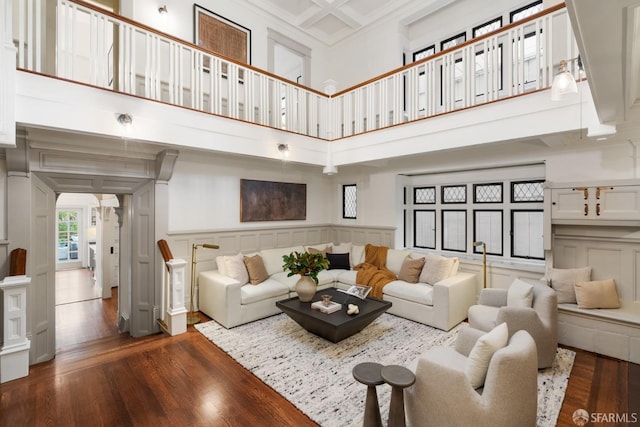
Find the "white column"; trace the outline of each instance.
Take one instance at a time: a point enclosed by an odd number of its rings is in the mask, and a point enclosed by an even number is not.
[[[29,359],[30,341],[26,336],[26,323],[27,287],[31,281],[30,277],[22,275],[23,276],[9,276],[0,282],[0,295],[2,303],[2,316],[3,326],[0,338],[0,383],[28,376],[29,372]]]
[[[182,259],[172,259],[165,264],[169,267],[169,299],[167,309],[167,332],[172,336],[186,332],[187,328],[187,311],[184,305],[184,297],[186,270],[186,261]]]

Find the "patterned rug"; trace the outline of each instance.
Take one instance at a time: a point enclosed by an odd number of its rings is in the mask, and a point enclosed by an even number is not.
[[[360,362],[373,362],[406,366],[425,351],[434,346],[453,345],[460,326],[446,332],[386,313],[359,333],[336,344],[309,333],[284,314],[274,316],[227,330],[213,321],[196,325],[196,329],[233,358],[323,427],[361,426],[367,388],[353,379],[352,368]],[[559,349],[552,367],[538,372],[538,414],[537,425],[543,427],[555,425],[564,397],[575,354],[571,350]],[[390,395],[390,387],[379,386],[377,390],[383,421],[386,425]]]

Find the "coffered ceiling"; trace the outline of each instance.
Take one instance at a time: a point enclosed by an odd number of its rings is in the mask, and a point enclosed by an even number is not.
[[[283,20],[299,28],[306,33],[328,45],[332,45],[365,27],[381,19],[392,16],[400,21],[417,19],[442,6],[450,3],[456,0],[247,0],[252,4],[266,12]]]

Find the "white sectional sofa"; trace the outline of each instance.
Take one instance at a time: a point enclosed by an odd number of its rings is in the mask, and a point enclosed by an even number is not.
[[[257,253],[262,259],[268,278],[258,284],[248,283],[246,277],[231,266],[242,254],[231,257],[220,256],[216,259],[218,270],[204,271],[199,274],[199,309],[204,313],[225,327],[229,328],[280,313],[274,302],[295,296],[295,285],[299,276],[288,277],[282,268],[282,256],[295,251],[302,252],[311,248],[303,246],[261,250]],[[450,276],[433,284],[421,283],[411,283],[401,280],[395,280],[383,287],[383,299],[393,303],[389,313],[445,330],[449,330],[467,317],[467,309],[476,302],[476,275],[457,271],[457,260],[454,260],[455,267],[450,272]],[[318,289],[334,288],[346,289],[355,284],[357,271],[342,269],[331,269],[320,272],[319,277]],[[328,244],[310,246],[321,251],[328,246],[333,247],[337,253],[349,249],[349,262],[351,267],[365,261],[365,246],[345,244],[335,246]],[[413,259],[426,256],[406,250],[388,249],[386,267],[397,276],[405,259],[409,256]],[[257,254],[244,254],[251,257]]]

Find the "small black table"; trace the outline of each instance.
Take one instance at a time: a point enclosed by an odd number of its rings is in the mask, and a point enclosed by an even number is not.
[[[327,289],[316,292],[311,302],[302,302],[296,297],[276,302],[277,307],[290,317],[306,330],[335,343],[340,341],[359,332],[392,306],[391,302],[369,297],[363,300],[334,289]],[[310,303],[321,300],[321,296],[326,294],[332,296],[332,301],[342,304],[341,310],[328,314],[312,309]],[[358,305],[360,313],[352,315],[347,314],[348,304]]]

